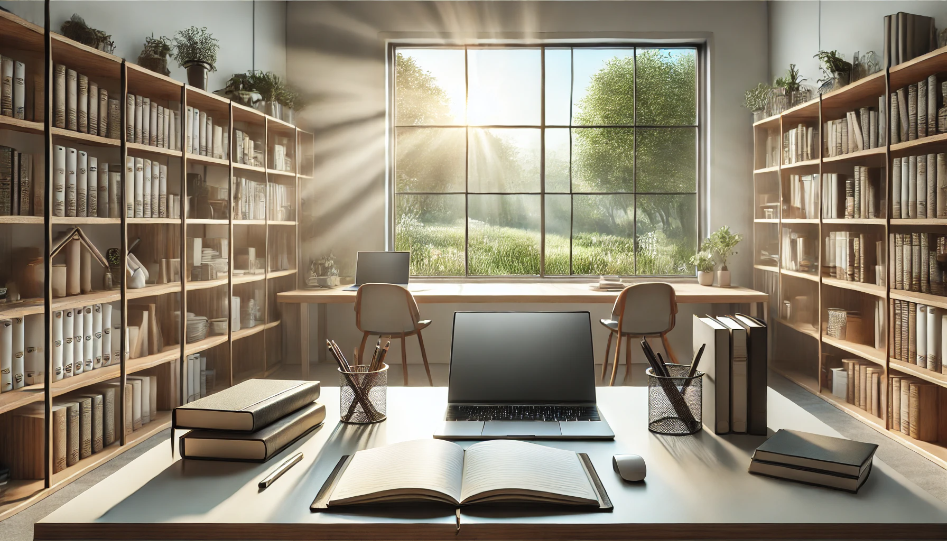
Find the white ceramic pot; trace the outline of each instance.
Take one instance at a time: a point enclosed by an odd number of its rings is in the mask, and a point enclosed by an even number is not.
[[[731,287],[731,278],[729,270],[720,270],[716,272],[717,276],[717,287]]]
[[[712,286],[714,281],[714,271],[703,272],[705,271],[698,271],[697,274],[698,283],[703,286]]]

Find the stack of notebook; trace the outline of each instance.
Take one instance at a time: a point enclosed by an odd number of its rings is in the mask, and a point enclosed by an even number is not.
[[[320,396],[320,382],[254,379],[242,383],[223,391],[174,409],[173,414],[173,429],[192,429],[180,439],[180,452],[183,458],[264,462],[323,422],[325,418],[325,406],[314,401]]]
[[[753,455],[749,472],[758,474],[844,490],[855,493],[864,483],[870,474],[873,456],[878,446],[871,444],[797,431],[781,429],[758,448]]]

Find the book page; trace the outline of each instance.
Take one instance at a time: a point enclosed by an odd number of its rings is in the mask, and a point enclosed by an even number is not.
[[[352,459],[332,494],[329,505],[384,499],[407,499],[403,496],[423,496],[415,499],[423,499],[425,493],[435,492],[446,495],[453,503],[459,502],[464,464],[464,451],[460,446],[446,441],[430,439],[409,441],[357,452]]]
[[[585,500],[597,501],[596,495],[576,453],[519,441],[498,440],[474,444],[466,452],[460,501],[465,503],[469,501],[496,495],[514,496],[519,495],[552,495],[554,499],[578,502]]]

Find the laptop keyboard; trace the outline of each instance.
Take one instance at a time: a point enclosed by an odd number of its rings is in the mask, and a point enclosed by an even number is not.
[[[446,421],[495,421],[500,420],[555,421],[601,421],[598,410],[596,406],[522,405],[477,405],[461,406],[455,405],[447,407]]]

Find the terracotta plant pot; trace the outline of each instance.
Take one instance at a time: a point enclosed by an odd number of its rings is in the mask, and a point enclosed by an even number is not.
[[[206,91],[208,84],[208,75],[212,68],[212,66],[206,62],[196,61],[188,62],[184,65],[187,72],[188,80],[188,84],[193,87]]]
[[[720,270],[716,272],[717,276],[717,287],[731,287],[731,276],[729,270]]]
[[[697,274],[698,283],[703,286],[712,286],[714,281],[714,271],[703,272],[705,271],[698,271]]]

